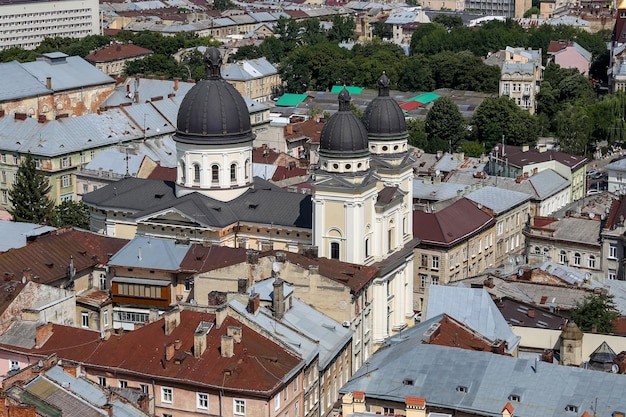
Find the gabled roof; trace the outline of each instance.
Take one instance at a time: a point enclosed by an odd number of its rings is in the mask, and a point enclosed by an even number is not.
[[[67,277],[70,260],[71,258],[77,273],[81,272],[100,264],[106,264],[110,255],[115,253],[125,245],[128,241],[124,239],[114,238],[76,229],[66,228],[58,230],[37,238],[30,244],[22,248],[11,250],[0,255],[0,274],[4,274],[15,280],[21,280],[24,275],[28,275],[37,282],[45,284],[54,282]]]
[[[50,53],[39,56],[36,61],[28,62],[21,64],[25,69],[41,83],[45,86],[47,77],[51,77],[51,89],[55,92],[89,86],[93,86],[109,84],[113,87],[115,80],[98,69],[79,56],[68,56],[64,54],[56,53]]]
[[[49,94],[52,92],[46,88],[45,83],[42,83],[17,61],[11,61],[11,62],[0,64],[0,101],[7,101]]]
[[[266,77],[272,75],[277,74],[277,70],[265,57],[256,59],[243,61],[234,63],[224,67],[221,72],[222,76],[225,80],[244,81]]]
[[[624,223],[624,218],[626,218],[626,198],[624,195],[620,195],[620,197],[618,200],[614,200],[611,205],[607,220],[604,226],[605,229],[611,230],[617,227],[617,225]]]
[[[366,398],[403,404],[407,396],[424,397],[427,403],[441,409],[457,410],[461,413],[483,416],[502,415],[502,410],[512,394],[520,397],[520,401],[515,403],[515,414],[520,416],[553,417],[577,414],[565,411],[568,406],[575,406],[579,415],[593,404],[603,404],[605,415],[626,409],[626,397],[622,394],[626,388],[626,379],[621,375],[535,361],[534,359],[522,359],[489,353],[420,343],[422,333],[414,330],[416,326],[392,337],[385,346],[374,353],[368,360],[369,365],[361,367],[340,390],[341,394],[363,390]],[[466,387],[463,393],[458,387]]]
[[[435,213],[429,213],[417,210],[413,210],[413,235],[421,240],[424,244],[428,244],[440,246],[452,246],[469,237],[493,225],[494,221],[493,217],[479,209],[469,200],[462,198],[449,206]]]
[[[592,219],[580,217],[566,217],[561,219],[549,218],[545,218],[546,222],[539,227],[536,222],[532,227],[529,236],[540,239],[545,236],[551,241],[555,240],[563,242],[570,242],[596,246],[600,247],[600,234],[602,223],[600,219]],[[533,233],[534,229],[539,232]]]
[[[510,354],[516,351],[520,341],[520,337],[514,334],[487,292],[483,289],[477,289],[447,286],[430,286],[426,307],[426,320],[445,313],[489,339],[493,341],[500,339],[506,341],[506,352]]]
[[[0,241],[0,253],[8,250],[22,247],[26,245],[28,236],[32,237],[46,233],[56,229],[55,227],[36,224],[21,222],[15,222],[7,220],[0,220],[0,235],[4,237]]]
[[[556,55],[565,52],[569,50],[573,50],[581,56],[587,61],[591,61],[592,57],[592,54],[577,43],[573,41],[550,41],[547,53],[551,55]]]
[[[175,272],[179,271],[181,262],[189,250],[191,246],[188,242],[184,243],[171,239],[152,238],[148,236],[136,236],[121,249],[109,260],[108,265],[115,267],[134,268],[149,268],[164,271]]]
[[[465,198],[490,209],[497,215],[505,212],[513,208],[530,200],[530,195],[525,193],[509,190],[505,190],[494,187],[488,186],[476,190],[466,195]]]
[[[197,244],[193,244],[180,263],[180,269],[186,272],[205,272],[241,263],[246,261],[246,248],[234,248],[210,245],[206,246]]]
[[[504,151],[506,155],[502,155],[503,150],[499,149],[497,157],[502,158],[507,158],[509,164],[515,167],[520,168],[544,162],[552,161],[556,161],[568,167],[574,171],[580,168],[586,164],[587,158],[580,156],[573,155],[551,149],[541,151],[535,148],[524,151],[522,147],[511,145],[506,145]]]
[[[119,335],[111,334],[108,339],[102,339],[99,331],[93,331],[51,324],[52,333],[41,347],[28,350],[33,355],[48,355],[56,352],[60,358],[82,363],[86,366],[115,371],[117,375],[124,371],[139,373],[156,380],[166,380],[201,388],[236,390],[244,395],[253,395],[267,398],[281,388],[283,383],[303,365],[301,359],[232,317],[226,317],[219,328],[215,324],[215,314],[184,310],[180,312],[180,322],[168,336],[164,332],[164,318],[127,333]],[[222,335],[226,335],[229,326],[242,327],[241,343],[234,343],[234,357],[222,357],[220,353]],[[199,359],[194,356],[194,333],[202,321],[211,325],[206,338],[206,350]],[[181,345],[173,359],[163,362],[165,345],[172,343],[180,339]],[[128,352],[142,352],[137,355],[129,355]],[[231,371],[225,374],[224,370]]]
[[[154,52],[153,51],[133,44],[114,44],[96,50],[85,57],[86,61],[94,63],[102,63],[131,58],[138,58],[150,55]]]

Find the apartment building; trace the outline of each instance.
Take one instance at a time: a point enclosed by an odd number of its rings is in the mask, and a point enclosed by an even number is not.
[[[222,70],[222,77],[228,82],[234,86],[241,95],[256,101],[261,102],[269,101],[280,94],[281,80],[276,67],[264,58],[236,62],[225,66]]]
[[[62,37],[82,38],[91,35],[100,34],[99,5],[98,0],[65,0],[45,2],[37,1],[19,1],[1,0],[0,5],[0,50],[14,47],[26,49],[35,49],[45,38]]]

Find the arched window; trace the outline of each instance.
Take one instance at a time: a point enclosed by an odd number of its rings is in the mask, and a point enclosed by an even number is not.
[[[567,261],[567,253],[563,250],[561,250],[559,256],[559,261],[561,264],[565,264]]]
[[[330,246],[331,252],[331,259],[339,259],[340,255],[340,246],[338,242],[331,242]]]
[[[575,253],[574,256],[574,265],[576,266],[580,266],[581,262],[581,257],[580,253]]]
[[[193,164],[194,174],[194,182],[200,182],[200,168],[199,164],[195,163]]]
[[[250,162],[251,161],[247,160],[245,162],[245,169],[244,176],[245,174],[245,179],[247,179],[249,178],[249,174]]]
[[[591,268],[595,268],[596,266],[596,260],[595,256],[591,255],[590,255],[588,259],[588,267]]]
[[[237,180],[237,165],[235,164],[231,164],[230,169],[230,178],[231,182],[236,182]]]
[[[180,162],[181,172],[181,182],[184,183],[186,178],[186,166],[184,162],[182,161]]]
[[[370,255],[370,239],[368,238],[366,238],[365,243],[365,258],[368,258]]]
[[[219,183],[219,166],[215,164],[211,166],[212,183]]]
[[[535,246],[534,249],[534,253],[536,254],[540,254],[541,252],[539,247],[537,246]]]

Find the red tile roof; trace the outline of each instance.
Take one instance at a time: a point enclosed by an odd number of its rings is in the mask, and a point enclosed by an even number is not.
[[[291,167],[278,166],[272,177],[272,181],[279,181],[290,178],[306,176],[308,174],[308,170],[303,168]]]
[[[190,272],[205,272],[241,263],[246,261],[246,249],[240,248],[234,248],[218,246],[206,246],[194,244],[189,250],[181,262],[180,266],[183,271]]]
[[[573,41],[566,41],[562,40],[560,41],[550,41],[547,53],[549,54],[558,52],[570,46],[573,46]]]
[[[623,223],[626,216],[626,199],[624,195],[620,195],[619,200],[615,200],[612,202],[608,217],[606,222],[604,228],[609,230],[613,229],[617,225]]]
[[[72,257],[77,274],[99,264],[105,264],[108,260],[110,255],[115,253],[126,244],[128,240],[109,237],[90,232],[67,228],[63,228],[38,237],[24,247],[10,250],[0,255],[0,273],[19,281],[25,275],[29,275],[37,282],[47,284],[67,277],[69,262]]]
[[[253,162],[258,163],[270,164],[274,164],[278,158],[280,154],[276,152],[269,148],[260,147],[253,149]]]
[[[177,169],[175,168],[162,167],[161,165],[157,165],[153,170],[148,176],[148,179],[151,179],[167,181],[172,181],[172,182],[176,181]]]
[[[299,123],[292,124],[285,127],[285,140],[288,141],[303,137],[315,143],[319,143],[321,132],[325,124],[323,118],[315,118],[317,119],[312,119]]]
[[[282,380],[302,364],[301,359],[291,354],[280,346],[231,317],[226,317],[220,328],[213,326],[206,337],[207,349],[200,358],[194,358],[194,333],[201,321],[215,323],[215,314],[181,310],[179,324],[169,336],[164,334],[164,318],[133,331],[119,335],[112,334],[107,340],[100,338],[100,332],[90,331],[52,324],[52,334],[40,349],[31,349],[32,354],[48,355],[56,352],[60,358],[83,363],[87,367],[115,370],[118,375],[126,370],[131,373],[144,375],[149,378],[175,380],[180,383],[188,383],[194,386],[231,389],[261,396],[273,395],[282,385]],[[237,326],[242,328],[241,343],[234,343],[234,357],[221,357],[221,336],[226,335],[228,326]],[[182,343],[172,359],[164,362],[164,346],[178,340]],[[142,352],[130,356],[129,352]]]
[[[420,406],[424,406],[426,402],[426,399],[421,397],[407,396],[405,399],[405,404],[407,405]]]
[[[90,290],[77,296],[76,302],[78,303],[95,307],[101,307],[112,303],[112,300],[110,296],[109,291],[101,290]]]
[[[413,110],[419,107],[423,107],[423,104],[419,102],[415,101],[409,101],[400,105],[400,107],[402,110],[409,111]]]
[[[153,54],[153,51],[133,44],[114,44],[96,50],[92,53],[86,56],[85,60],[94,63],[98,63],[109,62],[123,59],[144,57]]]
[[[424,343],[443,346],[454,347],[470,350],[492,352],[494,353],[505,354],[505,348],[503,340],[499,344],[494,341],[490,340],[449,316],[444,314],[439,323],[439,328],[432,335],[429,342],[424,341]]]
[[[413,235],[421,240],[424,244],[428,244],[440,246],[452,246],[466,238],[480,232],[493,225],[494,221],[493,217],[481,210],[469,200],[462,198],[449,206],[435,213],[429,213],[417,210],[413,212]]]
[[[503,150],[499,149],[497,154],[498,158],[507,159],[509,164],[515,167],[520,168],[530,165],[553,160],[559,162],[573,170],[580,169],[587,161],[586,157],[573,155],[551,149],[541,151],[538,149],[532,148],[524,152],[521,146],[506,145],[504,148],[505,156],[502,155]]]

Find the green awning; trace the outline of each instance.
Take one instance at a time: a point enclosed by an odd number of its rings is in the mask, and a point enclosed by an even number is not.
[[[425,93],[411,98],[407,101],[415,101],[419,102],[423,104],[427,104],[441,97],[440,96],[440,95],[431,92],[429,93]]]
[[[363,87],[353,86],[345,86],[345,87],[351,95],[356,95],[361,94],[364,88]],[[344,86],[336,85],[332,87],[331,92],[332,93],[339,93],[343,90]]]
[[[296,94],[286,93],[281,96],[279,100],[275,102],[275,106],[290,107],[295,107],[307,98],[307,94]]]

